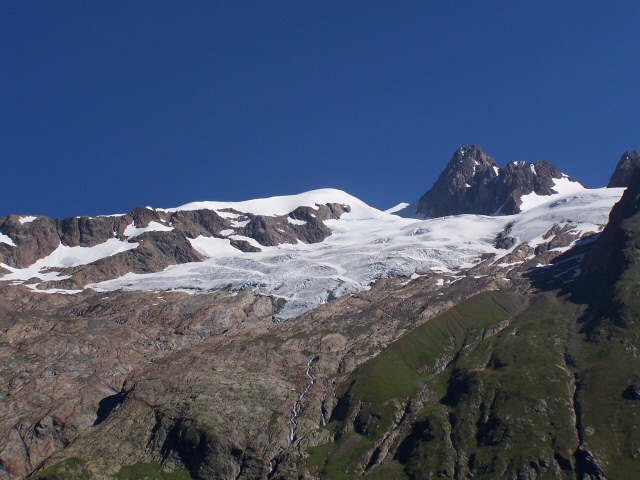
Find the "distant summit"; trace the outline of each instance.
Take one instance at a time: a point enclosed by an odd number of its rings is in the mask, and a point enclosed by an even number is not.
[[[533,164],[525,161],[510,161],[505,168],[501,170],[500,174],[495,183],[495,197],[500,206],[491,213],[511,215],[525,210],[536,204],[546,201],[545,197],[573,190],[581,190],[585,188],[579,183],[571,179],[545,159]]]
[[[500,169],[493,158],[488,155],[477,145],[468,145],[458,149],[431,189],[421,197],[418,204],[417,213],[430,217],[437,217],[460,214],[507,215],[515,214],[540,203],[542,197],[585,189],[581,184],[571,179],[545,159],[534,164],[524,161],[510,161],[505,168]]]
[[[480,214],[491,213],[496,210],[497,206],[490,211],[495,204],[491,188],[499,174],[499,170],[495,160],[484,152],[478,145],[467,145],[456,150],[448,164],[431,189],[420,198],[418,205],[417,212],[428,217],[438,217],[465,213]]]
[[[640,152],[633,150],[624,153],[621,157],[607,185],[608,188],[625,187],[629,186],[634,173],[636,170],[640,170]]]

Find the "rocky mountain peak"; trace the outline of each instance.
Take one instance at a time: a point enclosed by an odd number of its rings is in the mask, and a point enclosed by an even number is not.
[[[624,153],[621,157],[607,185],[608,188],[629,187],[634,171],[640,170],[640,152],[633,150]]]
[[[451,179],[460,183],[461,180],[476,182],[480,180],[484,177],[483,173],[490,170],[488,177],[497,176],[497,174],[492,167],[497,167],[495,160],[487,154],[477,145],[468,145],[458,149],[453,155],[447,166],[441,175],[448,179]]]
[[[454,153],[450,162],[449,162],[451,166],[457,163],[464,163],[468,164],[471,163],[492,166],[497,166],[495,160],[491,157],[478,145],[467,145],[461,147]]]
[[[554,188],[556,180],[564,178],[562,172],[546,160],[542,160],[536,163],[532,163],[525,161],[510,161],[505,168],[501,170],[499,177],[496,181],[495,192],[495,197],[500,204],[492,213],[498,211],[502,214],[513,214],[521,212],[522,197],[532,193],[543,196],[547,196],[558,193]]]
[[[488,193],[486,186],[493,183],[497,177],[499,170],[494,159],[487,154],[477,145],[467,145],[456,150],[446,167],[440,175],[432,188],[420,198],[417,212],[429,217],[436,217],[464,213],[485,213],[484,205],[491,200],[485,197]]]
[[[540,196],[547,196],[560,193],[554,189],[556,181],[564,179],[575,184],[576,188],[581,187],[545,159],[533,164],[525,161],[510,161],[504,169],[499,169],[495,161],[478,146],[470,145],[457,150],[445,169],[440,175],[432,188],[420,198],[417,213],[430,217],[437,217],[460,214],[482,214],[487,215],[500,214],[509,215],[521,212],[522,199],[525,195],[534,194]]]

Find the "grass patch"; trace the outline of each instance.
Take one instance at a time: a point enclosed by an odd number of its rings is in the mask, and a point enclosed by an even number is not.
[[[66,480],[70,478],[81,480],[91,480],[91,475],[85,468],[86,463],[82,460],[76,457],[72,457],[49,467],[43,471],[30,478],[45,480]]]
[[[187,470],[182,470],[174,472],[167,472],[163,471],[161,465],[157,463],[138,463],[136,464],[122,467],[115,477],[120,480],[139,480],[143,479],[164,480],[192,480],[191,476]]]
[[[278,345],[282,345],[280,344],[284,343],[285,339],[273,333],[267,333],[256,338],[257,341],[262,341],[266,343],[272,343]]]
[[[521,306],[516,296],[503,292],[497,291],[478,295],[449,310],[405,335],[356,371],[348,383],[353,383],[350,389],[351,397],[364,399],[373,404],[385,404],[391,399],[406,398],[417,393],[429,372],[435,372],[438,362],[456,354],[471,338],[481,338],[482,332],[488,327],[494,326],[507,319]]]

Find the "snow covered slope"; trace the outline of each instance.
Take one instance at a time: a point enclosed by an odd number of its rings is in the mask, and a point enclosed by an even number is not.
[[[352,209],[348,218],[369,218],[376,215],[380,212],[355,197],[341,190],[327,188],[310,191],[294,195],[272,197],[236,202],[218,202],[212,201],[194,202],[174,208],[156,210],[169,212],[203,210],[213,210],[222,215],[230,215],[227,211],[231,210],[247,214],[271,216],[287,215],[298,207],[305,206],[317,209],[317,205],[323,205],[329,203],[347,204]]]
[[[184,235],[184,245],[189,245],[205,260],[174,264],[153,273],[130,273],[105,281],[90,280],[86,287],[103,291],[118,290],[179,290],[197,293],[226,289],[232,292],[247,288],[285,299],[286,303],[279,314],[281,319],[290,318],[337,297],[366,289],[377,279],[399,276],[436,275],[441,286],[463,271],[490,257],[495,265],[513,265],[528,258],[509,256],[508,262],[502,259],[524,245],[530,245],[528,259],[533,258],[532,250],[562,231],[564,240],[561,246],[547,246],[547,250],[566,251],[580,236],[600,231],[607,222],[609,211],[622,194],[624,189],[586,189],[562,178],[555,181],[558,193],[551,196],[531,195],[523,199],[523,213],[508,216],[460,215],[424,220],[400,217],[394,213],[404,205],[381,212],[341,190],[322,189],[296,195],[237,202],[198,202],[171,209],[141,209],[143,215],[155,215],[158,219],[139,227],[129,216],[114,220],[121,232],[111,231],[112,238],[90,247],[60,245],[51,253],[25,268],[0,265],[6,272],[1,280],[25,284],[39,292],[40,282],[54,282],[42,287],[57,292],[66,287],[55,283],[75,275],[73,269],[137,250],[154,238],[145,235]],[[330,235],[317,243],[290,240],[268,247],[241,233],[247,224],[258,219],[274,219],[270,229],[309,228],[308,223],[328,212],[326,205],[334,205],[332,217],[326,217],[312,228],[329,229]],[[225,228],[198,235],[175,231],[170,215],[195,211],[214,211]],[[17,248],[10,236],[2,235],[0,239],[6,249]],[[243,251],[237,248],[238,240],[250,246]],[[508,243],[496,241],[499,235],[510,238]],[[294,214],[307,206],[306,217]],[[74,287],[68,287],[67,294],[79,291]]]
[[[338,202],[351,206],[351,212],[336,220],[328,220],[324,222],[332,231],[332,235],[322,242],[315,244],[286,244],[262,248],[262,252],[241,252],[231,246],[229,239],[200,237],[190,240],[193,246],[207,257],[205,261],[172,266],[161,272],[149,274],[128,274],[116,279],[88,286],[100,290],[164,290],[177,289],[196,293],[229,288],[232,292],[248,287],[265,294],[283,297],[287,302],[280,314],[281,319],[290,318],[336,297],[366,289],[374,280],[401,275],[409,277],[430,272],[441,272],[449,275],[478,263],[482,255],[492,254],[497,262],[522,243],[536,246],[545,241],[544,235],[555,225],[564,226],[565,230],[580,235],[600,231],[607,222],[610,209],[623,193],[623,189],[596,189],[557,195],[548,201],[529,208],[521,214],[506,216],[461,215],[427,220],[408,219],[375,209],[343,192],[332,190],[317,191],[295,196],[236,203],[203,202],[178,208],[204,208],[259,212],[263,214],[282,214],[300,204],[312,206],[316,203]],[[506,228],[516,241],[511,249],[500,249],[495,246],[496,236]]]
[[[520,210],[523,212],[527,211],[537,206],[542,205],[573,194],[579,194],[587,190],[585,187],[578,182],[571,180],[568,176],[563,174],[561,178],[556,179],[552,179],[552,190],[558,193],[547,195],[540,195],[534,192],[520,196]]]

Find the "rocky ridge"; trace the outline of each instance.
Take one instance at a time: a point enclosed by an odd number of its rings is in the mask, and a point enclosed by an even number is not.
[[[607,185],[610,188],[627,187],[630,185],[634,172],[640,169],[640,151],[632,150],[624,153],[621,157]]]
[[[75,217],[59,220],[43,216],[20,217],[16,215],[0,218],[0,233],[6,239],[0,243],[0,262],[5,273],[29,267],[55,254],[61,247],[64,253],[78,246],[76,258],[72,254],[59,265],[46,268],[48,275],[42,276],[36,271],[30,283],[37,283],[38,289],[79,289],[90,283],[116,278],[129,273],[148,273],[160,271],[171,265],[202,261],[205,257],[194,245],[193,240],[200,237],[228,239],[231,247],[244,252],[259,252],[262,247],[301,242],[309,244],[320,242],[332,234],[323,222],[329,219],[336,219],[349,210],[345,205],[329,203],[325,205],[299,206],[284,215],[259,215],[226,209],[166,210],[139,207],[124,215],[93,217]],[[83,250],[93,247],[105,247],[106,252],[95,260],[82,261]]]
[[[520,212],[524,196],[534,194],[538,196],[548,196],[559,192],[554,189],[557,180],[565,179],[577,184],[544,159],[534,164],[524,161],[511,161],[504,168],[500,169],[494,159],[488,155],[477,145],[467,145],[457,150],[431,189],[424,194],[419,200],[416,213],[432,218],[465,213],[487,215],[512,215]]]

